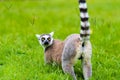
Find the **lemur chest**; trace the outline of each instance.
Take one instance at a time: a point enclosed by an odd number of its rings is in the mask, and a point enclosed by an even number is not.
[[[62,41],[58,40],[54,40],[54,41],[53,45],[48,48],[45,52],[46,56],[44,57],[49,58],[49,61],[59,63],[61,63],[61,58],[64,45],[64,43]]]

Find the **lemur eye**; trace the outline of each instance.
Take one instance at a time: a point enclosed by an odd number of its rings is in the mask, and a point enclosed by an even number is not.
[[[49,41],[52,39],[50,37],[46,39]]]
[[[46,39],[44,37],[41,38],[42,42]]]

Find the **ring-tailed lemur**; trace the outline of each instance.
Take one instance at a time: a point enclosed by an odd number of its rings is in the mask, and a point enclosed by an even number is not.
[[[80,10],[81,14],[80,12],[81,24],[81,30],[80,34],[72,34],[67,37],[64,41],[60,41],[60,40],[53,39],[53,35],[54,33],[52,32],[48,34],[44,34],[40,35],[38,34],[36,35],[39,40],[40,44],[44,47],[45,55],[44,53],[45,57],[45,63],[49,63],[54,62],[58,63],[62,65],[62,68],[64,72],[69,74],[74,78],[72,79],[77,80],[76,75],[75,77],[74,67],[73,67],[76,60],[81,59],[82,61],[82,65],[84,80],[88,80],[89,78],[92,74],[92,68],[91,61],[92,49],[91,44],[89,39],[90,35],[89,28],[90,25],[88,21],[89,15],[88,17],[87,8],[86,1],[84,0],[79,0],[79,6]]]

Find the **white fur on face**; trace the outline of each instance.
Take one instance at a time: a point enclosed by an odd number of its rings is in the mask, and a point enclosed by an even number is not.
[[[44,35],[40,36],[39,42],[42,46],[47,47],[51,45],[52,45],[53,41],[53,38],[49,35]],[[44,45],[45,41],[49,42],[48,43],[48,45]],[[46,39],[50,38],[52,40],[49,41]],[[42,39],[43,38],[46,40],[42,41]]]
[[[37,39],[38,37],[39,42],[43,47],[47,47],[53,44],[53,38],[54,32],[52,32],[48,34],[41,34],[43,35],[36,34]],[[47,40],[48,44],[46,46],[45,43]],[[50,40],[47,39],[50,38]],[[43,39],[44,37],[44,41]]]

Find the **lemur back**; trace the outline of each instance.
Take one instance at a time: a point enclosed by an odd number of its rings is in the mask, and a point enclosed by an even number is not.
[[[75,77],[74,67],[73,67],[76,61],[77,60],[81,59],[82,60],[82,64],[83,74],[85,80],[88,80],[89,78],[92,74],[92,68],[91,61],[92,49],[90,41],[88,40],[85,42],[82,41],[80,36],[78,35],[80,34],[73,34],[69,36],[68,36],[64,43],[64,46],[61,61],[62,59],[62,68],[64,72],[69,74],[74,78],[72,79],[77,80],[76,75]],[[84,43],[84,47],[83,45]]]

